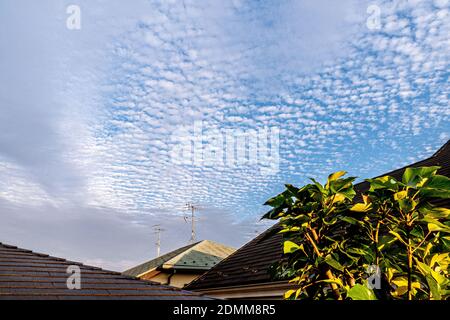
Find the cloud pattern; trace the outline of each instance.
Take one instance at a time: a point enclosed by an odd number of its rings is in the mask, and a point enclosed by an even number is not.
[[[90,57],[79,73],[61,68],[71,79],[70,84],[65,84],[59,94],[64,107],[52,122],[53,146],[59,153],[55,162],[59,169],[47,168],[44,175],[37,165],[17,161],[0,150],[0,197],[11,204],[50,205],[60,211],[75,205],[88,212],[110,210],[133,226],[176,221],[186,213],[184,207],[187,202],[197,203],[204,225],[214,225],[214,221],[227,221],[228,235],[239,227],[240,240],[233,243],[237,245],[267,225],[256,223],[265,208],[261,205],[267,198],[282,190],[284,183],[303,184],[309,176],[322,179],[330,172],[344,169],[362,178],[378,175],[430,155],[449,138],[449,86],[448,82],[450,34],[449,1],[377,1],[381,13],[379,30],[370,30],[366,25],[368,2],[345,1],[337,5],[333,0],[303,4],[298,1],[214,1],[207,4],[187,1],[150,1],[142,4],[142,14],[104,36],[105,44],[94,44],[89,34],[89,46],[71,56],[66,63],[81,62],[80,55]],[[191,130],[196,121],[203,121],[204,130],[255,130],[266,127],[280,128],[280,171],[274,174],[262,174],[258,165],[244,166],[176,164],[171,160],[171,151],[174,146],[173,134],[183,128]],[[85,11],[94,10],[96,5],[87,3]],[[180,224],[173,228],[186,228],[180,218]],[[96,261],[93,254],[85,259]],[[115,261],[118,269],[124,263]],[[115,266],[113,262],[98,263]]]

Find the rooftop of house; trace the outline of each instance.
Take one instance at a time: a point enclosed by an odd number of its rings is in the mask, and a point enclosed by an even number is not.
[[[171,269],[195,271],[206,271],[234,252],[237,249],[208,240],[204,240],[183,247],[141,264],[123,272],[126,275],[138,277],[154,269]]]
[[[171,300],[175,299],[188,300],[202,300],[209,299],[198,294],[172,287],[123,275],[117,272],[109,271],[75,262],[39,253],[9,245],[0,242],[0,300],[49,299],[54,300],[85,299],[106,300],[110,299]],[[69,289],[67,285],[67,279],[73,274],[66,271],[69,266],[76,266],[80,268],[81,289]]]
[[[280,229],[276,224],[252,240],[204,274],[186,286],[185,289],[192,290],[197,290],[248,285],[260,284],[273,281],[268,272],[270,266],[281,259],[282,255],[282,236],[276,232]],[[428,158],[407,166],[387,173],[379,176],[389,175],[400,180],[406,167],[439,166],[438,174],[450,177],[450,139],[446,144],[439,149],[435,154]],[[361,197],[360,194],[368,190],[370,185],[366,182],[362,182],[355,185],[355,189],[358,193],[356,200]],[[438,206],[450,208],[450,200],[446,199],[436,199],[432,203]]]

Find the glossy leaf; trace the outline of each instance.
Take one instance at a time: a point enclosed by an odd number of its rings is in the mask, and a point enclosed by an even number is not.
[[[347,293],[348,297],[354,300],[377,300],[376,296],[375,296],[374,292],[365,285],[359,284],[357,284],[351,288]]]
[[[329,255],[325,257],[325,262],[329,265],[335,269],[340,270],[338,271],[343,271],[344,267],[330,255]]]
[[[424,178],[429,178],[434,174],[435,174],[440,167],[434,166],[429,167],[406,168],[402,177],[402,182],[407,185],[410,186],[415,186]]]
[[[301,247],[295,243],[291,241],[285,241],[283,246],[283,250],[284,254],[292,253],[302,248]]]
[[[362,203],[358,203],[353,206],[352,206],[350,210],[352,211],[359,212],[366,212],[372,209],[372,204],[370,203],[366,204]]]

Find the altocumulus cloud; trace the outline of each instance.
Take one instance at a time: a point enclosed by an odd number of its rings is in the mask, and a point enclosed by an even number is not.
[[[286,182],[301,184],[310,176],[322,178],[332,170],[345,169],[361,177],[376,175],[429,155],[449,137],[448,78],[449,33],[448,1],[377,1],[381,13],[379,29],[371,30],[366,25],[368,1],[267,1],[260,3],[245,0],[200,2],[187,1],[135,1],[132,6],[119,1],[78,1],[82,14],[81,30],[71,31],[65,28],[67,2],[61,2],[5,1],[0,4],[1,67],[0,82],[0,188],[1,240],[120,270],[153,255],[151,225],[162,222],[168,231],[164,234],[163,251],[185,244],[190,232],[182,219],[184,203],[191,201],[200,205],[199,236],[239,246],[255,231],[265,229],[257,221],[264,209],[261,205],[265,199],[281,190]],[[170,156],[173,145],[172,133],[183,127],[191,128],[196,121],[203,121],[205,130],[256,130],[263,127],[280,128],[280,171],[275,174],[261,174],[258,165],[241,167],[174,164]]]

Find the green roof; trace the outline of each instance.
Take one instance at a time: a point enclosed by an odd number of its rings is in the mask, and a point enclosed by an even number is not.
[[[139,276],[153,269],[173,269],[204,270],[205,272],[235,251],[237,249],[227,246],[208,240],[204,240],[199,242],[183,247],[141,264],[123,272],[123,274],[133,276]]]

